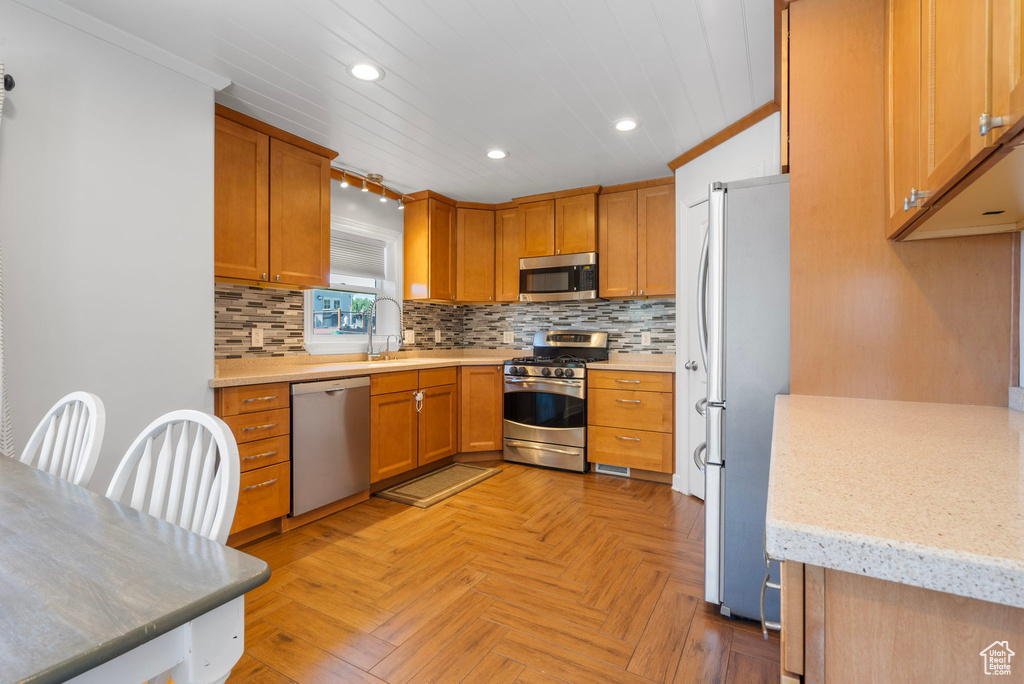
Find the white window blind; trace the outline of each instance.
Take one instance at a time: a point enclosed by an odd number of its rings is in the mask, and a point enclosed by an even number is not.
[[[331,230],[330,269],[332,273],[384,280],[386,279],[386,243],[383,241],[356,235],[337,230]]]

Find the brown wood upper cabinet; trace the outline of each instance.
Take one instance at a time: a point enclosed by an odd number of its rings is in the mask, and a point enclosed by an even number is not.
[[[675,291],[675,195],[674,183],[599,195],[598,248],[600,263],[600,296],[608,298],[638,296],[673,296]]]
[[[519,301],[519,262],[523,240],[520,208],[516,207],[497,211],[495,216],[495,300],[504,302]]]
[[[522,244],[520,258],[554,255],[555,251],[555,200],[546,200],[521,204],[519,210],[521,218]]]
[[[457,254],[455,216],[455,206],[431,198],[406,203],[404,222],[404,298],[410,300],[447,300],[452,301],[456,300]]]
[[[1012,151],[1009,142],[1024,126],[1024,34],[1021,15],[1024,0],[888,0],[887,17],[886,107],[887,235],[900,240],[1013,231],[1022,216],[1012,216],[1005,188],[1024,181],[1004,166],[999,179],[988,171]],[[966,189],[980,181],[980,185],[971,192]]]
[[[457,220],[457,254],[456,258],[457,274],[456,300],[472,302],[494,301],[496,281],[495,276],[496,247],[495,242],[495,212],[491,210],[458,208],[456,212]]]
[[[223,277],[266,281],[269,273],[268,191],[269,175],[269,136],[218,116],[215,122],[215,275]]]
[[[313,287],[326,286],[329,282],[330,260],[330,163],[328,159],[280,140],[270,139],[270,273],[274,282]]]
[[[597,251],[596,224],[596,193],[587,194],[556,198],[555,203],[555,254],[570,254]]]
[[[274,136],[276,129],[254,121],[259,130],[218,114],[215,119],[215,276],[307,287],[325,286],[329,277],[330,193],[330,158]],[[279,130],[283,136],[300,141]]]

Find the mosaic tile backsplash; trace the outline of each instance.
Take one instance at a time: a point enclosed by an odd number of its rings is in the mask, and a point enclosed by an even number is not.
[[[425,350],[473,348],[486,349],[522,348],[531,345],[534,332],[545,329],[572,328],[603,330],[609,332],[612,351],[656,354],[675,353],[675,299],[546,303],[505,303],[470,305],[456,305],[404,301],[404,328],[415,330],[416,341],[403,349]],[[215,358],[306,355],[303,345],[303,295],[299,290],[264,289],[239,285],[217,283],[215,289]],[[250,347],[251,331],[255,326],[264,329],[264,346],[259,348]],[[510,346],[501,342],[505,331],[514,332],[515,343]],[[651,332],[652,344],[645,346],[640,343],[643,331]],[[441,343],[434,342],[434,330],[441,330]]]

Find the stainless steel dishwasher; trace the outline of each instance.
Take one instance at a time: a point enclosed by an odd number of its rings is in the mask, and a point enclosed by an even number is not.
[[[368,489],[370,485],[370,385],[369,377],[337,380],[292,384],[292,515],[299,515]]]

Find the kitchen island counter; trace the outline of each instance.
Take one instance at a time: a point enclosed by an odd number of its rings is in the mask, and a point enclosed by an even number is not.
[[[766,525],[766,544],[769,554],[793,561],[1016,607],[1024,606],[1024,413],[998,407],[801,396],[778,396],[776,402]]]

